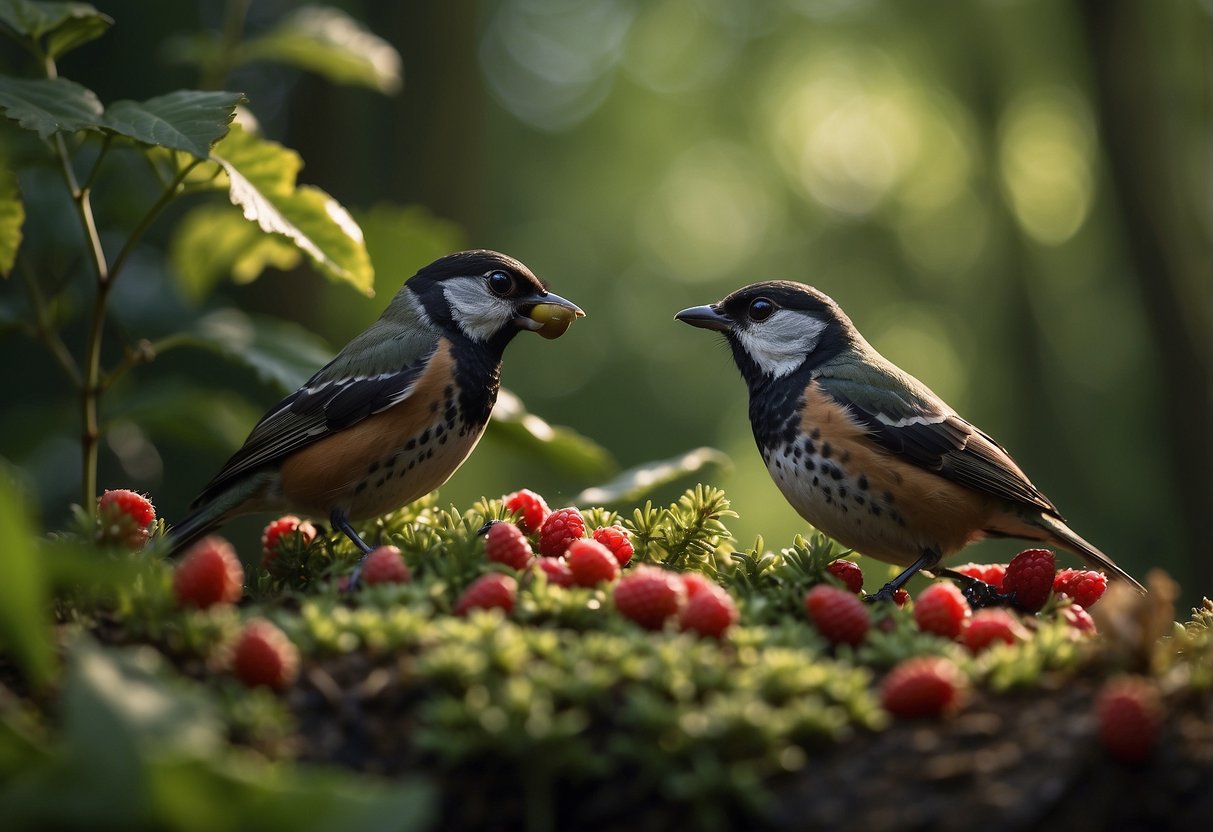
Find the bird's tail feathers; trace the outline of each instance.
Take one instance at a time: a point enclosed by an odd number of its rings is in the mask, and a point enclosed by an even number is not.
[[[1045,540],[1051,542],[1077,554],[1094,567],[1101,569],[1126,582],[1143,594],[1147,591],[1144,586],[1125,570],[1119,566],[1106,554],[1072,530],[1060,519],[1043,514],[1039,519],[1033,519],[1032,524],[1046,532]]]
[[[253,481],[245,483],[243,487],[235,486],[219,494],[212,499],[201,504],[184,519],[170,528],[168,534],[171,541],[171,548],[167,557],[172,558],[177,557],[194,542],[236,516],[257,510],[256,506],[250,506],[250,498],[264,483]]]

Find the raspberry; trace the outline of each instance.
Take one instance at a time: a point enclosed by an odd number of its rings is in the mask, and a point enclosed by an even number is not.
[[[997,640],[1011,645],[1023,635],[1023,629],[1015,615],[1004,609],[983,609],[973,614],[961,636],[962,643],[974,654],[980,653]]]
[[[857,645],[865,639],[870,623],[868,608],[854,595],[843,589],[828,584],[819,584],[805,594],[804,603],[808,614],[818,631],[831,643]]]
[[[688,599],[693,598],[702,591],[720,587],[700,572],[686,572],[681,575]]]
[[[532,560],[533,555],[530,545],[523,532],[519,527],[510,523],[496,522],[491,525],[486,536],[485,551],[488,560],[506,565],[519,570],[526,568]]]
[[[540,554],[551,557],[561,557],[573,541],[584,537],[585,525],[578,509],[570,507],[561,509],[549,514],[542,524],[538,541],[538,547]]]
[[[690,582],[685,581],[688,592],[688,600],[681,613],[679,622],[682,630],[694,632],[706,637],[719,638],[738,620],[738,610],[731,596],[721,587],[713,583],[704,581],[694,594],[690,594]]]
[[[970,608],[961,591],[953,583],[941,581],[930,585],[921,592],[914,604],[913,615],[918,628],[923,632],[932,633],[951,640],[957,638],[961,633],[967,620],[971,614]]]
[[[667,619],[678,614],[686,602],[686,589],[679,575],[662,569],[643,566],[632,571],[620,580],[613,590],[614,605],[621,615],[647,629],[654,630],[662,629]]]
[[[141,550],[150,536],[150,528],[155,521],[155,511],[153,505],[146,497],[126,489],[106,490],[98,500],[95,538],[99,542],[105,544],[116,544],[131,551]]]
[[[1135,676],[1121,676],[1108,681],[1096,696],[1095,707],[1099,740],[1109,755],[1120,762],[1129,763],[1140,762],[1149,757],[1157,744],[1163,717],[1162,703],[1156,689],[1148,679]]]
[[[269,572],[283,552],[298,551],[310,545],[317,533],[313,524],[292,515],[286,515],[275,520],[266,526],[261,537],[262,552],[261,567]]]
[[[1107,577],[1100,572],[1085,570],[1063,569],[1056,574],[1052,588],[1054,593],[1067,595],[1077,604],[1083,608],[1088,608],[1101,598],[1107,586]]]
[[[233,650],[231,659],[232,669],[237,678],[248,687],[264,686],[280,690],[290,685],[298,675],[299,655],[297,648],[279,628],[266,619],[254,618],[247,623]]]
[[[551,511],[543,497],[527,488],[508,494],[504,499],[505,508],[518,516],[517,525],[526,534],[540,529]]]
[[[899,588],[894,592],[893,599],[894,604],[899,608],[903,608],[911,599],[909,592],[903,588]]]
[[[1008,564],[1003,584],[1003,591],[1013,596],[1013,606],[1027,612],[1036,612],[1043,607],[1052,590],[1054,578],[1055,564],[1054,554],[1050,550],[1042,549],[1029,549],[1019,553]]]
[[[479,609],[500,608],[508,615],[513,609],[517,592],[517,582],[513,577],[499,573],[490,573],[480,577],[465,590],[456,603],[454,610],[456,615],[465,615],[470,609]]]
[[[574,577],[566,562],[562,559],[558,558],[541,557],[534,560],[534,564],[544,572],[549,583],[566,588],[574,585]]]
[[[950,660],[936,656],[922,656],[902,661],[891,670],[881,684],[881,705],[891,714],[904,718],[935,717],[958,707],[964,687],[961,673]]]
[[[620,524],[607,527],[601,527],[593,531],[592,538],[602,544],[615,556],[620,567],[626,566],[633,557],[634,549],[630,539],[630,534]]]
[[[1076,604],[1068,604],[1060,608],[1060,613],[1073,629],[1081,633],[1094,634],[1097,630],[1096,623],[1086,609]]]
[[[217,536],[209,536],[194,544],[177,567],[173,577],[173,589],[179,605],[205,609],[220,603],[235,603],[241,598],[243,591],[244,571],[235,551],[227,541]]]
[[[362,564],[361,581],[364,585],[370,585],[388,583],[408,583],[411,579],[411,574],[398,548],[394,546],[380,546],[368,554]]]
[[[828,572],[841,580],[848,590],[855,594],[861,593],[863,586],[863,574],[861,568],[851,560],[840,559],[832,562],[826,567]]]
[[[602,582],[614,580],[619,575],[619,568],[614,556],[604,545],[592,540],[576,540],[568,547],[566,561],[576,585],[584,587],[593,587]]]
[[[1002,564],[986,564],[968,563],[953,568],[952,570],[959,573],[983,582],[1001,591],[1003,587],[1003,581],[1005,576],[1006,566]]]

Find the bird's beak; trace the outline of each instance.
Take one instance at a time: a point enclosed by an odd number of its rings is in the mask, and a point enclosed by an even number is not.
[[[514,324],[520,328],[536,332],[546,339],[554,339],[560,337],[576,318],[584,317],[585,313],[573,303],[551,292],[538,295],[519,306],[520,315],[514,318]]]
[[[675,314],[675,319],[696,327],[724,332],[729,330],[734,322],[727,316],[721,313],[712,305],[704,305],[685,309]]]

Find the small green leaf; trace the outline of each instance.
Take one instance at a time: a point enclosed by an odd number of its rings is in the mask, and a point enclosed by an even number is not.
[[[176,343],[188,344],[211,350],[236,363],[252,369],[260,379],[272,383],[284,394],[296,389],[332,358],[332,353],[319,338],[299,326],[267,318],[254,319],[237,310],[225,309],[207,314],[190,330],[176,337]]]
[[[54,666],[54,657],[50,626],[49,581],[29,519],[29,510],[24,497],[5,469],[0,469],[0,552],[4,553],[4,579],[0,581],[0,647],[14,659],[32,685],[40,688],[49,680]]]
[[[374,273],[359,226],[339,203],[319,188],[293,185],[301,162],[297,154],[273,142],[256,137],[237,126],[212,151],[212,157],[226,172],[230,201],[242,208],[245,219],[256,222],[264,232],[284,236],[305,253],[316,268],[330,279],[347,282],[369,295],[373,294]]]
[[[574,498],[574,504],[609,506],[635,502],[660,488],[712,468],[723,468],[731,464],[727,455],[713,448],[702,447],[669,459],[648,463],[629,469],[607,483],[586,489]]]
[[[616,468],[616,463],[608,451],[590,439],[568,428],[553,426],[527,410],[518,396],[505,389],[501,389],[489,425],[489,435],[541,458],[555,466],[588,477],[598,477],[608,474]]]
[[[197,207],[182,218],[175,227],[169,250],[169,259],[179,284],[186,296],[196,301],[206,296],[219,281],[229,277],[238,283],[247,283],[257,279],[268,266],[288,271],[301,261],[301,253],[291,242],[278,235],[266,235],[258,226],[245,221],[239,212],[229,205],[209,204]]]
[[[402,83],[400,55],[392,45],[376,35],[341,10],[329,7],[305,7],[286,17],[279,25],[264,36],[247,41],[236,51],[236,63],[243,63],[264,60],[287,64],[316,73],[336,83],[365,86],[385,94],[394,94],[400,90]]]
[[[39,44],[42,38],[46,38],[45,46],[38,46],[48,58],[53,59],[104,34],[114,22],[112,18],[99,12],[90,4],[74,2],[29,2],[25,0],[0,0],[0,23],[7,29],[9,34]]]
[[[18,79],[0,76],[0,106],[6,117],[18,122],[23,128],[37,132],[44,140],[55,133],[101,129],[103,108],[95,93],[82,86],[62,78],[48,79]]]
[[[126,100],[115,102],[106,111],[103,124],[111,130],[145,144],[170,148],[187,152],[204,159],[208,157],[211,147],[228,132],[238,104],[246,100],[242,93],[179,90],[168,94],[140,102]]]
[[[8,168],[6,163],[0,160],[0,276],[9,277],[23,238],[22,229],[25,218],[25,212],[17,179],[14,173]]]

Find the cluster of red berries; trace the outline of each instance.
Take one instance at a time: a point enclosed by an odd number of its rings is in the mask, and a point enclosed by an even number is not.
[[[588,530],[581,512],[575,506],[551,511],[543,497],[526,488],[506,496],[504,506],[516,516],[516,523],[494,522],[487,529],[485,549],[487,559],[533,575],[542,574],[549,583],[563,587],[595,587],[617,581],[612,593],[616,608],[623,616],[648,629],[662,629],[669,620],[676,620],[683,630],[719,638],[737,619],[736,605],[725,590],[702,576],[681,574],[647,565],[634,568],[621,578],[621,569],[630,563],[635,552],[628,531],[618,524]],[[511,611],[518,585],[513,577],[493,572],[471,584],[455,605],[457,614],[479,607],[496,607]]]

